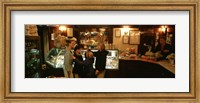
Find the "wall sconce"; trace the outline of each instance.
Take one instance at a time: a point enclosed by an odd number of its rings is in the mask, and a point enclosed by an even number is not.
[[[130,30],[129,26],[123,26],[122,31],[122,33],[126,36],[130,35],[129,34],[129,30]]]
[[[61,31],[61,35],[65,35],[66,37],[67,33],[65,32],[67,29],[67,27],[65,26],[59,26],[59,28],[57,28]]]
[[[168,29],[167,26],[161,26],[161,28],[159,28],[159,31],[163,31],[161,32],[166,35],[166,34],[168,30],[166,29]]]
[[[163,32],[166,32],[167,26],[163,26],[161,27]]]
[[[122,28],[121,30],[123,35],[124,35],[128,36],[129,34],[129,32],[130,28]]]
[[[124,35],[128,35],[128,31],[126,31],[125,30]]]
[[[65,26],[59,26],[59,30],[63,32],[66,31],[67,27]]]

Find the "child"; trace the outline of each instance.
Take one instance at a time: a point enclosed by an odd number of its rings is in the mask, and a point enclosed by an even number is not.
[[[82,75],[83,73],[83,65],[78,64],[80,63],[75,62],[74,64],[73,73],[74,78],[78,78],[84,76]],[[77,45],[74,49],[74,57],[77,57],[75,58],[82,62],[83,60],[81,53],[82,46],[81,45]]]

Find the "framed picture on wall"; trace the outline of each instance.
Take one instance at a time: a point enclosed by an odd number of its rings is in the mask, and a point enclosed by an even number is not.
[[[115,37],[121,37],[121,30],[120,29],[116,29],[115,32]]]
[[[124,35],[122,39],[122,43],[124,44],[128,44],[129,42],[129,36],[128,35]]]
[[[67,36],[69,37],[73,37],[73,28],[67,28]]]
[[[138,31],[130,30],[129,33],[129,44],[140,44],[140,31]]]

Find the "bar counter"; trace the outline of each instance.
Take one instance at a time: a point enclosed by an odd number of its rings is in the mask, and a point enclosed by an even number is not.
[[[146,59],[138,58],[120,58],[120,60],[128,60],[137,61],[141,61],[145,62],[154,63],[160,65],[171,72],[175,74],[175,65],[170,64],[169,60],[158,60],[160,61]]]
[[[129,58],[125,57],[127,58],[119,58],[119,69],[117,70],[107,70],[105,76],[105,78],[175,78],[175,66],[171,65],[169,61],[167,60],[160,60],[158,61],[145,59],[137,58]]]
[[[140,58],[130,58],[127,57],[123,58],[119,58],[119,68],[117,69],[107,69],[104,77],[107,78],[175,78],[175,66],[174,66],[171,64],[170,64],[169,60],[160,60],[158,61],[146,59]],[[52,67],[53,66],[47,64],[48,69],[46,70],[43,77],[52,76],[52,75],[58,77],[63,77],[63,69],[61,68],[56,68],[56,69]]]

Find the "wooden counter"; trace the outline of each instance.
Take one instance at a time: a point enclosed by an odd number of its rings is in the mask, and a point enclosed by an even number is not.
[[[171,65],[169,61],[165,60],[157,61],[153,60],[149,60],[138,58],[120,58],[119,61],[119,69],[117,70],[107,70],[105,76],[105,78],[175,78],[175,67]]]
[[[137,60],[145,62],[153,63],[161,65],[163,67],[171,72],[175,74],[175,65],[170,64],[169,60],[158,60],[160,61],[150,60],[138,58],[120,58],[120,60],[134,60],[132,61]]]

